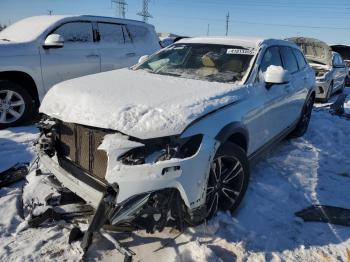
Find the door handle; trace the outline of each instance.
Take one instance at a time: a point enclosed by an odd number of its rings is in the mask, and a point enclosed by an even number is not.
[[[131,57],[135,56],[137,54],[133,52],[129,53],[127,53],[126,56]]]
[[[91,54],[86,56],[88,58],[97,58],[100,56],[96,54]]]

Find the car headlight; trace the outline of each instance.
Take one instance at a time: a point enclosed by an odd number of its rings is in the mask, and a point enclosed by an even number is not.
[[[330,71],[326,71],[319,75],[318,76],[317,80],[320,82],[326,82],[330,81],[331,75],[329,72]]]
[[[117,159],[126,165],[139,165],[149,163],[155,163],[161,161],[168,160],[174,158],[184,158],[192,156],[197,152],[199,148],[202,141],[203,135],[199,134],[193,136],[184,138],[174,137],[167,137],[142,141],[145,146],[141,147],[135,148],[125,153]]]

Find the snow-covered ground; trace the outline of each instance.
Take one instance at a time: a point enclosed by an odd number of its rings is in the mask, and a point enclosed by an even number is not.
[[[136,254],[135,261],[233,261],[316,261],[350,261],[350,228],[322,223],[304,222],[293,214],[313,204],[332,205],[350,209],[350,121],[330,114],[327,109],[319,106],[314,109],[309,129],[304,137],[283,142],[253,168],[249,188],[241,207],[234,217],[222,213],[205,225],[188,229],[182,234],[167,231],[151,235],[141,231],[131,234],[114,234],[118,239],[122,239]],[[26,227],[26,222],[23,218],[23,198],[28,201],[28,197],[34,190],[39,197],[49,188],[44,179],[32,173],[28,176],[29,184],[22,182],[0,190],[0,261],[40,261],[57,260],[79,261],[83,257],[78,242],[68,246],[68,236],[72,224],[63,222],[51,224],[35,229]],[[34,160],[33,142],[37,136],[37,129],[33,126],[7,129],[0,131],[0,172],[19,162]],[[87,260],[122,261],[122,257],[113,248],[112,244],[97,235],[87,255]],[[348,100],[346,106],[350,112],[350,104]],[[350,95],[350,87],[345,91]]]

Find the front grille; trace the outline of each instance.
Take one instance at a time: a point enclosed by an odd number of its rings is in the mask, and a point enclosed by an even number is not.
[[[110,132],[99,129],[76,124],[60,122],[58,127],[59,133],[57,147],[58,157],[67,159],[91,175],[101,180],[105,179],[108,158],[106,152],[102,150],[97,150],[105,135],[110,133]]]

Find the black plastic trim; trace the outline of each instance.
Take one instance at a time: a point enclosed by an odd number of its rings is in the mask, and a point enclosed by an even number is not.
[[[107,188],[107,185],[103,184],[95,179],[78,167],[68,160],[63,158],[58,158],[59,166],[68,172],[75,178],[79,180],[100,192],[106,192]]]
[[[228,124],[222,128],[220,132],[216,135],[215,139],[221,142],[222,143],[226,142],[229,138],[231,136],[235,134],[241,134],[245,137],[247,146],[248,148],[249,142],[249,134],[246,127],[241,123],[236,121],[229,124]]]

